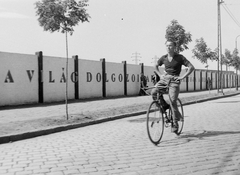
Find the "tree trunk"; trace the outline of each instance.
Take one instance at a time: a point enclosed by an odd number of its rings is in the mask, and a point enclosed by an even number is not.
[[[66,118],[68,121],[69,116],[68,118],[68,43],[67,30],[66,32],[66,87],[65,98],[66,112]]]

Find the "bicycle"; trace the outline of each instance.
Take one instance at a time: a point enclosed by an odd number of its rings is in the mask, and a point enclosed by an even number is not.
[[[169,87],[172,80],[170,80],[167,84],[166,86],[162,86],[160,92],[157,93],[157,98],[151,102],[147,111],[147,121],[146,119],[147,125],[147,130],[148,136],[150,140],[153,144],[158,145],[160,142],[162,138],[164,131],[164,127],[172,127],[173,125],[173,115],[172,108],[173,110],[171,99],[169,93]],[[184,115],[183,106],[180,99],[178,97],[177,102],[178,110],[180,113],[182,117],[180,118],[178,122],[178,127],[179,125],[177,132],[175,132],[176,135],[180,135],[183,129],[184,121]],[[168,94],[169,101],[170,105],[170,107],[168,110],[164,111],[163,107],[160,102],[159,98],[160,94]],[[150,94],[146,92],[148,91],[147,90],[155,88],[154,86],[152,87],[144,87],[143,89],[149,96]]]

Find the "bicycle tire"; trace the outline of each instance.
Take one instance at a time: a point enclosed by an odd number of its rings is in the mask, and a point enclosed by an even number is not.
[[[176,133],[178,135],[180,135],[182,132],[184,124],[184,114],[183,107],[182,103],[180,99],[177,99],[177,102],[178,110],[180,113],[182,117],[179,119],[178,124],[178,131],[174,133]],[[171,116],[171,122],[172,120],[172,112],[173,111],[169,110],[169,116]]]
[[[147,112],[147,130],[148,136],[151,142],[156,145],[159,144],[162,138],[164,130],[164,119],[163,114],[160,110],[160,109],[157,104],[158,103],[157,101],[153,101],[150,105]]]

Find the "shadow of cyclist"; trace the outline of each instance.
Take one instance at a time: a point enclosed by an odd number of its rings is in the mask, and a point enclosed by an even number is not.
[[[184,132],[184,134],[179,136],[179,138],[193,138],[202,139],[210,137],[225,135],[240,134],[240,131],[201,131],[203,132],[197,131],[199,132],[195,131],[191,131],[187,132]]]

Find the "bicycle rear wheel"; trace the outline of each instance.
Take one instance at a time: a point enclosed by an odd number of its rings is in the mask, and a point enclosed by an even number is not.
[[[180,99],[177,99],[177,104],[178,110],[181,115],[181,117],[178,121],[178,131],[174,133],[176,133],[178,135],[180,135],[183,129],[184,123],[184,115],[183,106]],[[171,116],[171,121],[172,119],[172,110],[169,110],[169,116]]]
[[[160,143],[160,141],[163,135],[164,129],[164,120],[162,112],[161,113],[160,109],[157,104],[157,101],[153,101],[150,105],[147,112],[147,130],[148,136],[151,142],[156,145]]]

